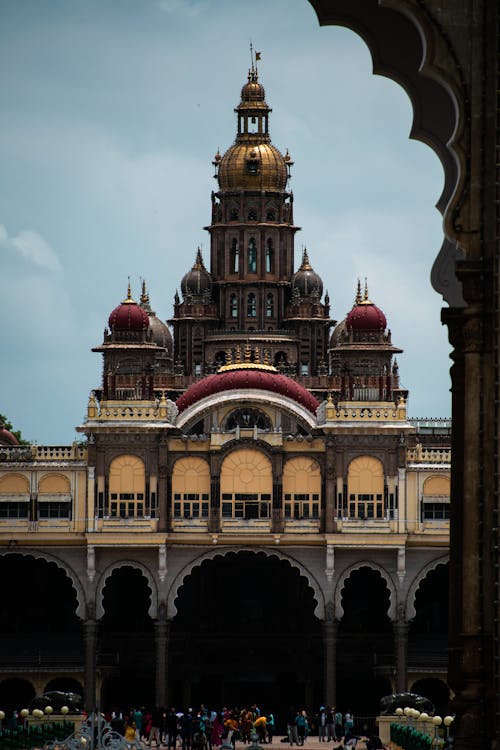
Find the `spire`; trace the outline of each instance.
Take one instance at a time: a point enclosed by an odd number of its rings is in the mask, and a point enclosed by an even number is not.
[[[196,258],[195,262],[193,266],[193,270],[197,269],[204,268],[204,265],[200,247],[198,245],[197,251]]]
[[[131,292],[130,275],[128,278],[127,295],[126,299],[123,302],[123,304],[136,304],[134,300],[132,298]]]
[[[359,278],[358,277],[357,284],[357,290],[355,298],[355,305],[359,305],[360,304],[362,300],[361,287],[361,283]]]
[[[301,266],[299,270],[312,270],[312,268],[310,264],[308,254],[307,252],[307,248],[304,246]]]
[[[369,297],[367,279],[365,276],[364,296],[363,294],[363,297],[362,304],[372,304],[371,299],[370,301]]]

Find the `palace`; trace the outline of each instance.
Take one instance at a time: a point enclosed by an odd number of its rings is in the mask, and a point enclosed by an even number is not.
[[[396,691],[420,691],[445,710],[450,696],[446,678],[451,420],[410,420],[396,358],[403,351],[392,341],[387,319],[366,284],[353,283],[353,307],[331,319],[329,296],[306,248],[296,266],[293,193],[287,188],[293,159],[273,146],[268,128],[271,110],[254,64],[241,91],[235,143],[213,159],[217,189],[211,195],[210,256],[206,265],[199,249],[181,282],[168,326],[154,311],[144,282],[137,302],[129,285],[125,299],[112,310],[102,343],[93,350],[103,356],[102,381],[90,395],[80,443],[69,446],[22,446],[5,428],[0,431],[0,564],[4,592],[0,617],[0,708],[24,707],[35,695],[54,688],[84,693],[86,708],[141,705],[239,705],[256,701],[283,717],[290,703],[315,710],[323,703],[374,716],[381,696]]]

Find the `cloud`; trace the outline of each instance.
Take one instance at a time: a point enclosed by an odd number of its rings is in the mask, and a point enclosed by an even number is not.
[[[21,254],[23,257],[35,265],[50,271],[57,272],[62,271],[62,267],[59,259],[55,251],[45,239],[39,234],[32,230],[23,230],[13,237],[9,237],[7,230],[4,225],[0,225],[0,248],[6,248]]]

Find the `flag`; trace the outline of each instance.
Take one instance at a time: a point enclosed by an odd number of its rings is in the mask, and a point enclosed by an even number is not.
[[[260,60],[261,58],[261,54],[260,52],[256,52],[255,54],[255,58],[256,62]]]

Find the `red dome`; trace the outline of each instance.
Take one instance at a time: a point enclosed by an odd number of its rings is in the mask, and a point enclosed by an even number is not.
[[[228,390],[249,389],[255,389],[271,391],[290,398],[300,404],[314,414],[320,404],[309,391],[292,379],[281,374],[257,369],[234,370],[208,376],[191,386],[175,403],[180,413],[198,401],[213,394]]]
[[[15,446],[19,445],[17,438],[8,430],[7,430],[0,421],[0,445],[7,446]]]
[[[127,299],[115,308],[109,316],[109,326],[112,331],[132,331],[139,332],[147,329],[149,325],[149,318],[146,312],[136,303],[132,299]]]
[[[346,327],[359,331],[381,331],[385,330],[387,323],[384,313],[375,305],[371,302],[367,301],[363,301],[353,307],[347,316],[346,321]]]

